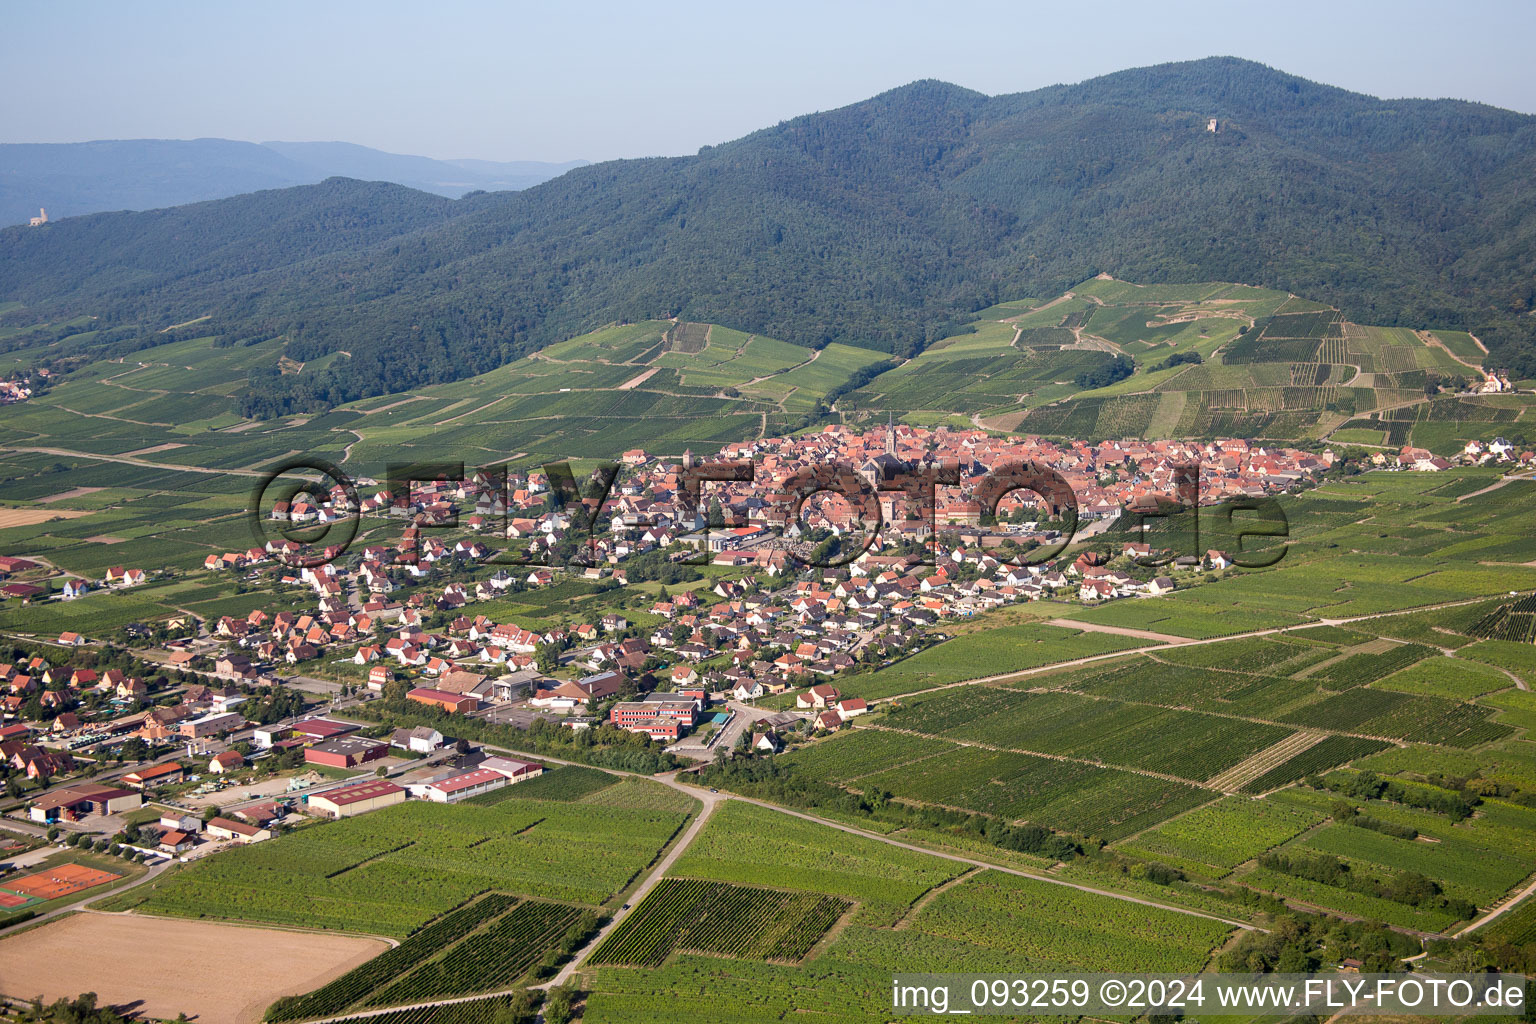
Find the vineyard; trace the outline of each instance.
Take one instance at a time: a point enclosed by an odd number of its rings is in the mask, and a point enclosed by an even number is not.
[[[925,892],[964,872],[966,865],[926,854],[899,849],[877,841],[834,831],[824,826],[733,800],[719,807],[671,869],[675,875],[752,886],[763,886],[835,896],[858,903],[854,918],[874,924],[892,924]]]
[[[1291,784],[1309,775],[1321,772],[1385,749],[1390,745],[1381,741],[1342,736],[1329,736],[1313,746],[1252,780],[1243,787],[1242,792],[1252,794],[1264,793]]]
[[[1343,692],[1284,716],[1282,720],[1298,725],[1354,732],[1367,735],[1461,747],[1469,747],[1513,735],[1513,729],[1490,721],[1494,709],[1475,704],[1463,703],[1436,697],[1411,695],[1388,691],[1357,688]]]
[[[1200,781],[1216,775],[1284,739],[1292,731],[1283,727],[1168,708],[1087,697],[1067,692],[1030,693],[977,687],[949,691],[890,713],[892,726],[1015,750],[1070,757]]]
[[[1505,605],[1501,605],[1471,627],[1471,635],[1482,638],[1520,643],[1536,643],[1536,594]]]
[[[733,958],[799,962],[852,905],[848,900],[808,893],[792,893],[683,878],[664,878],[592,954],[591,963],[655,967],[679,950],[722,955]]]
[[[1536,900],[1528,899],[1517,907],[1507,912],[1488,925],[1483,932],[1486,939],[1519,945],[1536,942]]]
[[[901,799],[994,815],[1007,820],[1023,820],[1083,836],[1113,840],[1143,829],[1212,798],[1212,794],[1197,787],[1111,768],[1020,753],[965,747],[862,779],[859,786],[886,790]]]
[[[779,759],[781,763],[790,765],[810,777],[840,783],[856,779],[936,754],[955,749],[953,744],[939,740],[901,734],[875,729],[858,729],[826,741],[799,746]]]
[[[498,1012],[511,1005],[513,996],[502,995],[442,1005],[405,1009],[386,1013],[352,1017],[335,1022],[335,1024],[484,1024],[498,1019]]]
[[[1336,662],[1325,664],[1309,673],[1306,678],[1333,690],[1342,690],[1372,682],[1397,672],[1435,654],[1433,649],[1415,644],[1391,644],[1388,649],[1379,653],[1364,652],[1351,654]]]
[[[236,848],[133,891],[146,910],[180,916],[228,918],[404,936],[479,893],[494,890],[596,906],[623,888],[687,820],[684,813],[539,800],[507,799],[493,806],[445,805],[416,800],[366,815],[314,826],[259,844]],[[574,861],[584,865],[579,873],[569,870]],[[535,786],[537,779],[509,789]]]
[[[1122,851],[1213,877],[1220,877],[1238,865],[1286,842],[1324,820],[1324,812],[1274,801],[1259,801],[1242,797],[1229,797],[1169,822],[1119,847]]]
[[[529,780],[470,798],[467,803],[485,806],[494,805],[509,799],[526,800],[530,799],[574,802],[620,782],[623,777],[589,767],[569,765],[557,767]]]
[[[363,1000],[371,993],[418,966],[454,944],[485,923],[505,913],[518,904],[516,897],[494,893],[447,914],[407,938],[403,942],[311,993],[279,1000],[267,1011],[266,1019],[275,1023],[335,1015]]]
[[[525,900],[436,959],[421,966],[365,1001],[366,1006],[385,1006],[454,996],[509,987],[523,977],[569,934],[584,915],[577,907]],[[596,917],[586,918],[589,931]]]

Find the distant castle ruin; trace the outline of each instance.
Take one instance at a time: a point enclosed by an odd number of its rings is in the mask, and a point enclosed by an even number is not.
[[[29,225],[34,227],[43,225],[48,223],[48,219],[45,208],[40,208],[39,216],[30,218]]]

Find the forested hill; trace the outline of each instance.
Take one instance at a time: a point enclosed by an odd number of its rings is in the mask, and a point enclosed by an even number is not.
[[[231,341],[286,333],[298,360],[346,350],[327,375],[261,378],[251,411],[297,409],[464,375],[605,322],[678,314],[811,345],[836,340],[908,355],[997,299],[1052,294],[1100,271],[1136,281],[1231,280],[1276,287],[1337,304],[1356,322],[1474,328],[1494,350],[1493,361],[1536,374],[1533,263],[1536,231],[1536,118],[1458,101],[1382,101],[1296,78],[1246,61],[1221,58],[1128,71],[1073,85],[992,98],[939,82],[920,82],[839,110],[801,117],[686,158],[617,161],[577,169],[533,189],[446,201],[386,186],[337,181],[148,214],[99,215],[0,233],[0,300],[23,300],[22,318],[85,312],[151,330],[207,313]]]

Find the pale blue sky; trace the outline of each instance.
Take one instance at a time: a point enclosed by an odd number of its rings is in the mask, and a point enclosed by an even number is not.
[[[1381,96],[1455,96],[1536,114],[1536,77],[1528,50],[1536,28],[1536,4],[1525,0],[1447,3],[1278,0],[1263,3],[1119,2],[1037,4],[1028,2],[854,3],[788,1],[771,4],[673,3],[648,9],[634,3],[528,4],[432,0],[206,2],[8,0],[0,10],[0,142],[50,142],[139,137],[340,140],[426,156],[561,160],[689,153],[798,114],[843,105],[919,78],[940,78],[994,95],[1080,80],[1127,67],[1222,54],[1245,56],[1315,80]]]

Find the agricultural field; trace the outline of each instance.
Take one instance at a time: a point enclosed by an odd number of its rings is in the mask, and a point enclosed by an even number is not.
[[[999,748],[1061,756],[1203,782],[1290,735],[1291,730],[1279,726],[1059,692],[1031,693],[1014,690],[962,688],[903,705],[887,715],[887,721],[896,728]]]
[[[683,997],[709,1008],[710,1019],[725,1021],[760,1020],[763,1014],[811,1014],[824,1021],[868,1021],[888,1013],[890,974],[920,962],[933,971],[1195,971],[1230,932],[1229,925],[1147,906],[1126,914],[1127,904],[1108,897],[994,871],[984,871],[947,888],[895,928],[853,923],[817,958],[799,967],[684,955],[644,971],[605,966],[595,973],[584,1019],[595,1024],[612,1024],[661,1017]]]
[[[740,959],[800,962],[832,926],[853,905],[847,900],[807,893],[795,893],[682,878],[664,878],[590,956],[594,965],[658,966],[676,951],[713,954]]]
[[[210,1024],[255,1024],[273,999],[323,984],[385,950],[383,940],[358,936],[315,934],[268,928],[252,928],[212,922],[159,919],[120,915],[72,914],[0,940],[6,995],[22,990],[50,1001],[94,991],[104,1005],[132,1006],[152,1019],[173,1020],[182,1014]]]
[[[1536,940],[1536,902],[1528,899],[1489,924],[1482,932],[1485,938],[1491,941],[1500,941],[1515,944],[1527,944]]]
[[[825,894],[856,902],[855,920],[876,925],[895,923],[924,892],[964,872],[966,866],[944,859],[894,848],[877,841],[837,832],[827,827],[732,800],[719,808],[669,871],[672,876]]]
[[[526,977],[532,969],[573,933],[585,916],[578,907],[525,899],[467,938],[365,999],[365,1006],[388,1006],[508,988]],[[589,914],[586,921],[596,923]]]
[[[898,799],[992,815],[1011,821],[1025,821],[1073,834],[1110,841],[1127,836],[1214,798],[1215,794],[1184,783],[1091,764],[1027,754],[962,747],[952,753],[942,754],[860,779],[857,788],[887,791]]]
[[[551,767],[535,778],[470,798],[466,803],[481,806],[493,806],[508,800],[548,800],[566,802],[577,802],[621,782],[623,777],[589,767],[573,765]]]
[[[554,801],[508,799],[488,807],[412,802],[362,816],[316,826],[260,844],[233,850],[190,866],[131,893],[140,911],[180,916],[225,918],[404,936],[453,907],[488,889],[596,907],[623,889],[687,820],[681,813]],[[579,873],[568,870],[573,860],[585,865]]]
[[[1325,819],[1324,812],[1271,800],[1262,801],[1234,795],[1175,819],[1119,845],[1120,850],[1210,877],[1220,877],[1239,865],[1292,839]]]
[[[856,729],[850,733],[818,742],[797,747],[779,758],[780,763],[790,765],[808,776],[833,782],[844,783],[955,749],[955,745],[935,739],[896,733],[878,729]]]
[[[383,1013],[373,1013],[346,1018],[336,1024],[484,1024],[488,1021],[496,1021],[511,1005],[512,997],[504,995],[399,1010]]]
[[[870,699],[894,696],[979,678],[1049,665],[1064,660],[1147,646],[1150,641],[1107,633],[1076,630],[1042,623],[1027,623],[1002,626],[962,635],[904,659],[870,677],[853,677],[841,688],[849,695]]]
[[[315,991],[282,1002],[272,1007],[266,1015],[268,1020],[280,1022],[335,1015],[364,1000],[402,976],[411,974],[445,950],[453,947],[471,933],[506,914],[520,903],[516,897],[500,894],[491,894],[452,911],[412,934],[401,943]]]

